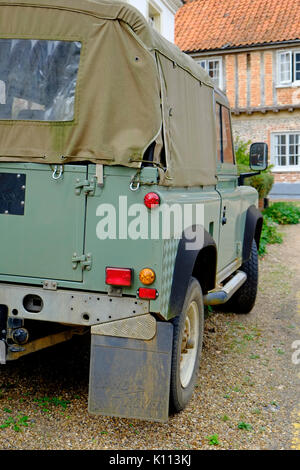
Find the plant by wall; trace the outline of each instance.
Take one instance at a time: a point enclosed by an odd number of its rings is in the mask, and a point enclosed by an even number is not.
[[[283,225],[292,224],[296,224],[300,223],[300,207],[292,203],[284,202],[275,202],[268,208],[264,211],[264,215],[270,218],[278,224]]]

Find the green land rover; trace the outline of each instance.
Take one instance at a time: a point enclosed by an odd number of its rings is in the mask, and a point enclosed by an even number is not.
[[[233,147],[229,103],[201,67],[158,34],[137,10],[123,2],[102,0],[0,0],[0,358],[1,368],[8,361],[86,333],[91,335],[89,413],[165,421],[170,413],[182,411],[192,396],[201,354],[205,305],[217,305],[239,313],[248,313],[255,303],[258,275],[257,254],[263,219],[257,208],[258,196],[254,189],[243,185],[243,175],[238,177]],[[251,169],[260,170],[266,168],[267,150],[266,144],[253,144],[250,153]]]

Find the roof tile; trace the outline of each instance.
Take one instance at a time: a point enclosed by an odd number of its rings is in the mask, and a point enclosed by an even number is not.
[[[300,0],[199,0],[195,0],[187,3],[176,13],[175,42],[184,52],[190,52],[219,49],[268,43],[281,42],[300,39],[300,17],[298,13],[300,8]]]

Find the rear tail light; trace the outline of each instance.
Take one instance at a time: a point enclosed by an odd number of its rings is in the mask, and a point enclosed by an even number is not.
[[[156,289],[150,288],[139,288],[138,291],[138,297],[142,299],[154,300],[158,297],[158,293]]]
[[[131,286],[132,280],[132,270],[128,268],[117,268],[107,267],[106,270],[106,284],[116,286],[128,287]]]

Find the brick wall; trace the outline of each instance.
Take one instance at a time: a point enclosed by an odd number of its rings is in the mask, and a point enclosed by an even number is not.
[[[262,52],[256,51],[247,53],[243,52],[235,54],[230,54],[223,56],[226,64],[226,74],[225,81],[227,86],[225,90],[230,102],[231,107],[235,109],[255,108],[262,106],[274,106],[273,85],[273,53],[268,51]],[[280,101],[284,101],[285,95],[289,89],[284,89],[282,96],[280,94]]]
[[[300,110],[296,110],[292,112],[282,111],[278,113],[270,112],[263,114],[257,112],[250,115],[244,113],[237,116],[235,115],[232,116],[232,120],[234,139],[238,136],[245,141],[260,141],[268,143],[269,149],[269,163],[272,164],[271,155],[272,150],[271,139],[272,134],[283,132],[291,132],[300,131]],[[275,182],[300,182],[300,172],[295,171],[295,172],[274,171]]]
[[[300,174],[296,172],[290,173],[281,173],[275,172],[277,173],[274,173],[276,183],[300,183]]]
[[[226,93],[229,99],[231,107],[235,109],[256,108],[260,107],[289,106],[300,105],[300,87],[280,87],[276,86],[276,50],[263,50],[259,51],[254,51],[226,54],[222,56],[225,66],[225,72],[224,83],[226,83]]]
[[[238,78],[236,86],[235,91],[238,95],[237,101],[234,93],[233,100],[229,100],[231,107],[235,107],[236,102],[238,103],[238,107],[242,108],[247,106],[247,53],[242,53],[237,55]],[[234,69],[234,73],[236,77],[236,75]]]
[[[248,72],[250,76],[250,107],[258,107],[262,105],[263,90],[261,88],[261,77],[260,73],[261,69],[261,56],[260,52],[253,52],[248,55],[248,69],[250,69],[250,73]],[[249,61],[249,56],[250,54],[250,64]],[[249,98],[248,101],[249,103]]]
[[[273,133],[290,132],[300,132],[300,86],[277,87],[277,49],[270,49],[252,50],[247,51],[226,53],[222,51],[214,53],[214,58],[222,58],[223,64],[223,82],[226,87],[225,91],[233,112],[233,130],[235,135],[239,135],[244,141],[256,142],[261,141],[268,143],[272,155],[271,137]],[[274,172],[276,181],[300,182],[300,166],[298,171],[297,167],[291,172]],[[202,55],[201,58],[209,58]],[[197,61],[201,57],[195,57]],[[293,48],[289,45],[289,50]]]
[[[263,55],[264,61],[264,85],[265,105],[267,106],[271,106],[274,104],[273,87],[273,53],[268,51],[267,52],[265,51]]]

